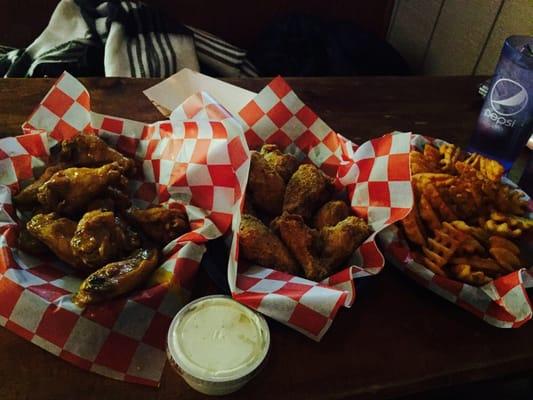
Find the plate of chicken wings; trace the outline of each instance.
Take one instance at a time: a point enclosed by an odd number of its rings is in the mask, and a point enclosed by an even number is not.
[[[160,263],[161,244],[165,244],[190,230],[188,218],[184,208],[159,205],[144,209],[135,207],[128,192],[128,181],[139,171],[136,162],[107,145],[105,141],[95,135],[78,135],[70,139],[59,142],[42,174],[12,198],[21,224],[17,243],[20,250],[38,257],[53,255],[68,265],[85,278],[74,298],[75,303],[81,306],[105,301],[129,292],[143,284]]]
[[[240,252],[247,261],[294,275],[298,275],[314,281],[321,281],[339,270],[358,247],[367,239],[371,232],[366,220],[352,214],[345,190],[336,190],[334,180],[313,164],[300,162],[292,154],[282,153],[275,144],[266,144],[258,151],[252,151],[246,199],[240,226],[239,237]]]

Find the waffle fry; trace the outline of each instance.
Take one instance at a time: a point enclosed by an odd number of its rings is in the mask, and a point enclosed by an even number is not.
[[[446,276],[476,286],[484,285],[494,279],[514,271],[521,266],[521,253],[514,240],[533,228],[533,220],[526,218],[527,204],[522,192],[501,181],[504,170],[500,163],[477,154],[465,154],[456,145],[446,144],[438,147],[426,144],[422,152],[418,150],[410,162],[415,166],[412,177],[413,188],[415,193],[415,206],[412,213],[402,223],[407,238],[414,246],[415,260],[440,276]],[[429,231],[429,240],[425,235]]]
[[[506,222],[510,227],[514,228],[518,228],[524,231],[528,230],[533,229],[533,220],[528,219],[526,218],[513,215],[507,215],[497,211],[491,211],[490,218],[494,221],[499,223]]]
[[[458,250],[458,253],[476,254],[474,253],[482,254],[485,249],[478,240],[469,234],[458,229],[452,224],[448,222],[443,222],[442,227],[451,235],[464,235],[464,239],[461,244]]]
[[[456,172],[455,165],[457,161],[460,161],[461,153],[461,149],[453,144],[444,144],[439,147],[439,151],[442,156],[440,163],[442,171],[452,173]]]
[[[430,172],[433,172],[437,170],[436,165],[426,159],[426,157],[421,153],[417,151],[410,152],[410,161],[411,173],[414,174]]]
[[[480,286],[485,284],[491,281],[491,278],[486,276],[484,272],[480,271],[473,271],[471,266],[467,264],[455,264],[450,269],[453,276],[459,280],[466,282],[475,286]]]
[[[429,182],[423,189],[422,193],[426,198],[433,208],[437,210],[441,218],[446,221],[452,221],[458,219],[455,213],[446,203],[441,196],[435,185]]]
[[[500,273],[504,271],[500,265],[493,259],[489,257],[485,258],[475,255],[474,256],[460,257],[455,257],[450,260],[450,263],[454,265],[461,264],[468,264],[473,268],[481,270],[487,273]]]
[[[425,236],[425,231],[421,222],[420,217],[418,213],[418,208],[414,204],[412,211],[401,221],[406,237],[412,242],[423,247],[426,243]]]
[[[424,265],[434,272],[436,274],[443,276],[448,275],[444,272],[443,268],[451,259],[465,238],[465,235],[459,232],[459,235],[453,235],[447,232],[445,228],[442,228],[435,231],[435,237],[428,239],[428,245],[421,248],[424,254],[423,260]]]
[[[424,149],[423,153],[426,160],[433,166],[435,170],[438,170],[440,165],[441,155],[438,149],[433,146],[429,144],[424,145]]]
[[[508,222],[499,222],[492,219],[480,219],[480,225],[489,233],[498,235],[509,238],[517,238],[521,236],[523,232],[521,228],[514,228],[510,226]]]
[[[489,241],[490,245],[489,252],[494,258],[498,263],[502,267],[509,271],[513,271],[519,267],[521,263],[519,257],[520,251],[518,247],[512,242],[502,237],[496,236],[490,236]]]
[[[423,188],[427,185],[431,183],[437,187],[443,187],[453,184],[454,178],[452,175],[444,173],[438,173],[428,172],[426,173],[420,173],[412,175],[412,180],[418,192],[422,192]]]
[[[483,228],[466,224],[466,222],[461,220],[455,220],[450,223],[457,229],[461,231],[469,234],[475,238],[482,243],[486,243],[489,239],[489,235]]]
[[[480,171],[482,173],[489,179],[493,181],[500,181],[504,173],[504,169],[502,165],[498,162],[494,160],[485,157],[477,153],[473,153],[465,159],[465,163]]]
[[[431,230],[435,230],[441,228],[441,223],[438,216],[429,202],[425,196],[421,194],[419,202],[419,213],[421,218],[428,226]]]

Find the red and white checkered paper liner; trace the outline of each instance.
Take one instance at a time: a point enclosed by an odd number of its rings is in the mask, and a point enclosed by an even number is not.
[[[116,379],[150,385],[158,385],[166,359],[165,351],[166,333],[172,317],[188,301],[191,285],[205,249],[205,242],[220,236],[229,228],[234,208],[238,208],[245,183],[240,177],[249,169],[249,154],[238,122],[218,117],[226,112],[212,104],[205,119],[165,121],[149,124],[98,114],[90,111],[89,93],[80,82],[65,72],[55,84],[23,126],[24,135],[0,140],[0,290],[0,324],[48,351],[82,368]],[[76,273],[55,259],[45,260],[30,256],[17,249],[17,226],[11,201],[11,193],[19,190],[21,182],[32,178],[35,168],[44,166],[50,147],[59,141],[77,135],[79,131],[101,136],[123,153],[142,161],[142,171],[130,183],[135,202],[143,204],[168,202],[169,207],[185,207],[193,230],[165,245],[163,261],[144,288],[137,290],[126,297],[82,309],[73,304],[72,297],[82,281]],[[198,96],[193,96],[190,101],[195,102]]]
[[[477,287],[435,274],[424,266],[414,261],[410,251],[409,245],[395,224],[379,233],[379,240],[389,261],[423,286],[426,287],[440,296],[463,308],[492,325],[503,328],[514,328],[519,327],[532,318],[532,310],[530,302],[525,288],[533,287],[533,278],[526,268],[524,268],[496,279],[481,287]],[[412,146],[422,150],[425,143],[432,143],[439,145],[447,142],[418,135],[413,135]],[[530,200],[530,210],[532,204]]]
[[[356,214],[367,218],[374,232],[359,248],[347,264],[346,268],[321,282],[315,282],[267,268],[256,266],[246,268],[238,263],[238,230],[241,216],[240,212],[234,216],[232,228],[234,233],[229,261],[228,280],[234,299],[293,328],[318,341],[329,328],[340,306],[351,307],[355,297],[354,278],[378,273],[383,267],[385,261],[374,240],[376,233],[405,216],[412,208],[412,194],[409,177],[409,162],[410,134],[391,134],[366,142],[358,147],[331,129],[307,106],[296,95],[282,78],[278,76],[239,112],[249,147],[257,150],[263,143],[273,143],[278,145],[282,151],[295,155],[298,159],[312,163],[337,180],[338,187],[347,189],[352,208]]]

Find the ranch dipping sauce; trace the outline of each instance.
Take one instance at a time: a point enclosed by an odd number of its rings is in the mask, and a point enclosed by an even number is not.
[[[167,349],[170,362],[191,387],[205,394],[216,395],[228,394],[237,390],[254,377],[263,363],[268,352],[270,341],[268,325],[262,316],[226,296],[215,295],[198,299],[188,304],[176,316],[169,327]]]

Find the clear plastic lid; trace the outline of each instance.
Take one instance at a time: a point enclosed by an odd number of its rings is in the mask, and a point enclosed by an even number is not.
[[[268,325],[262,316],[226,296],[207,296],[191,303],[184,307],[176,316],[171,324],[168,335],[168,350],[173,359],[183,371],[199,379],[215,382],[235,380],[247,375],[254,371],[262,362],[268,352],[270,341]]]

